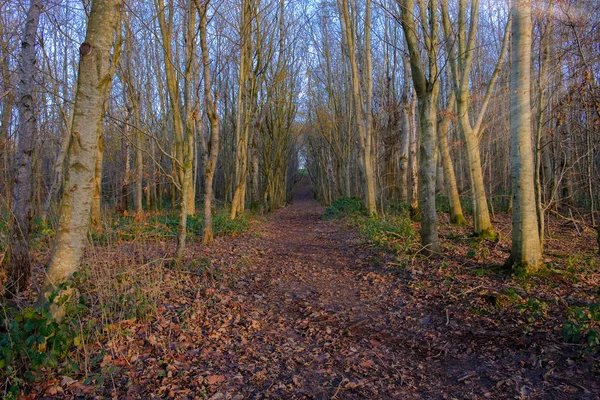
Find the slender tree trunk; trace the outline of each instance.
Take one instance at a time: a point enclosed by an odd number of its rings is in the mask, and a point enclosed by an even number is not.
[[[187,217],[195,213],[195,190],[193,182],[193,167],[195,154],[194,149],[194,121],[195,117],[192,105],[191,90],[192,82],[191,75],[194,51],[194,47],[193,32],[195,32],[197,11],[194,5],[194,0],[188,0],[187,6],[188,16],[186,37],[187,37],[186,55],[185,62],[186,66],[184,82],[184,101],[186,113],[185,130],[183,148],[183,178],[181,184],[181,205],[179,231],[176,250],[174,260],[176,265],[181,265],[184,253],[187,234]],[[173,93],[177,94],[177,88],[173,88]]]
[[[410,213],[413,218],[418,219],[420,215],[419,202],[418,196],[419,180],[418,154],[419,138],[417,131],[417,120],[416,109],[417,99],[413,94],[410,105],[409,114],[410,146]]]
[[[545,112],[546,92],[548,77],[549,43],[550,27],[549,22],[546,31],[542,33],[540,40],[540,56],[539,61],[540,65],[538,83],[538,109],[536,125],[535,158],[534,176],[535,180],[536,210],[538,221],[538,231],[540,239],[540,246],[543,251],[544,240],[545,222],[543,201],[542,196],[543,192],[541,179],[542,161],[542,137]]]
[[[164,0],[155,0],[155,7],[158,13],[158,21],[161,34],[163,55],[165,63],[166,86],[168,91],[173,124],[175,157],[176,161],[173,166],[173,171],[174,177],[182,191],[184,183],[184,174],[185,152],[184,123],[181,115],[180,102],[180,92],[176,76],[173,59],[172,38],[172,32],[173,26],[172,16],[174,12],[172,0],[169,4],[169,14],[171,17],[168,24],[166,18],[166,8],[164,4]],[[175,193],[173,191],[170,196],[174,197]]]
[[[446,109],[444,115],[438,119],[438,145],[442,163],[445,183],[449,202],[450,216],[451,223],[458,225],[467,225],[467,221],[464,218],[455,176],[454,168],[450,153],[447,135],[450,129],[450,120],[447,115],[454,109],[454,93],[452,92]]]
[[[421,25],[425,32],[424,36],[425,48],[428,61],[428,72],[426,76],[422,59],[414,16],[415,6],[414,0],[398,0],[401,14],[401,22],[409,52],[412,78],[418,101],[420,128],[419,155],[419,206],[421,213],[421,240],[424,254],[439,254],[441,250],[439,241],[435,193],[436,169],[436,107],[439,90],[437,60],[437,39],[438,35],[437,6],[436,0],[432,0],[426,5],[424,1],[420,1],[419,8]]]
[[[93,196],[91,214],[91,226],[96,229],[101,229],[101,221],[102,223],[101,214],[102,190],[102,179],[104,147],[104,133],[101,132],[98,139],[97,152],[95,160],[95,170],[93,184]]]
[[[54,177],[46,198],[41,215],[41,218],[44,224],[46,223],[48,214],[55,194],[62,188],[64,181],[64,168],[70,140],[73,120],[73,108],[71,107],[67,123],[61,139],[59,151],[56,160],[54,170]]]
[[[401,141],[400,164],[400,200],[407,203],[409,202],[409,164],[411,137],[410,104],[410,62],[409,57],[403,55],[404,79],[405,79],[402,99],[401,112]]]
[[[354,110],[358,127],[364,183],[365,192],[364,196],[366,204],[367,212],[370,216],[377,215],[374,164],[372,151],[373,145],[373,136],[371,106],[373,85],[372,80],[372,75],[370,43],[370,33],[371,25],[370,12],[371,0],[366,0],[365,21],[364,29],[365,33],[363,58],[365,67],[362,85],[365,93],[361,93],[361,86],[360,73],[356,56],[356,33],[357,27],[350,15],[350,6],[347,0],[338,0],[338,6],[342,23],[342,29],[344,34],[351,71],[351,76]]]
[[[259,131],[256,131],[253,138],[252,153],[252,163],[251,186],[251,208],[254,212],[258,211],[260,205],[259,194],[259,172],[260,174],[259,165]]]
[[[511,177],[514,201],[513,209],[512,240],[511,254],[507,262],[508,266],[524,268],[529,274],[537,271],[541,263],[541,249],[539,237],[534,186],[534,165],[531,134],[530,87],[531,42],[532,29],[531,24],[531,0],[515,0],[512,6],[511,12],[513,16],[512,35],[513,47],[510,85],[511,101],[511,146],[512,160]]]
[[[204,83],[204,101],[207,114],[210,124],[210,140],[206,146],[204,172],[205,181],[204,194],[204,229],[202,242],[206,244],[212,242],[213,238],[212,204],[213,200],[213,183],[214,175],[218,158],[220,133],[219,118],[215,101],[219,99],[213,99],[212,90],[212,78],[210,68],[209,53],[209,49],[207,41],[207,9],[210,1],[204,1],[202,5],[196,0],[195,0],[200,18],[200,42],[202,53],[202,60]]]
[[[78,270],[80,261],[87,242],[87,236],[90,224],[90,212],[92,203],[93,181],[97,152],[98,140],[103,128],[102,115],[106,92],[110,86],[119,54],[116,50],[111,54],[115,32],[120,23],[122,0],[93,0],[85,41],[80,47],[79,75],[74,109],[73,132],[69,148],[68,174],[61,205],[61,216],[55,239],[54,248],[40,296],[39,301],[43,303],[47,300],[51,292]],[[58,308],[54,311],[55,317],[60,318],[62,309]]]
[[[192,169],[184,183],[187,186],[186,191],[187,198],[186,205],[188,215],[195,215],[195,199],[194,168],[196,158],[195,133],[195,119],[199,117],[199,113],[194,105],[194,97],[193,93],[194,81],[193,75],[194,69],[194,59],[196,58],[195,45],[195,36],[197,16],[197,11],[193,0],[189,0],[188,5],[188,14],[187,27],[185,35],[186,39],[185,58],[184,85],[184,106],[186,114],[185,129],[185,142],[184,151],[189,162],[184,167]]]
[[[144,141],[143,134],[141,131],[141,120],[139,98],[137,97],[132,99],[133,112],[135,132],[134,135],[135,140],[134,153],[134,158],[133,162],[134,166],[134,210],[136,219],[140,218],[143,213],[143,151]],[[133,96],[137,96],[134,93]]]
[[[245,211],[245,202],[246,186],[248,170],[248,152],[250,132],[250,123],[253,106],[251,103],[252,97],[253,78],[252,63],[252,54],[253,50],[252,39],[255,5],[254,0],[242,0],[241,32],[242,40],[240,51],[240,67],[239,71],[236,124],[235,137],[234,186],[230,217],[231,219],[235,219],[237,215]]]
[[[470,92],[471,72],[476,44],[476,35],[478,23],[479,0],[459,0],[458,13],[457,33],[454,39],[448,12],[448,0],[442,0],[441,3],[443,28],[456,95],[457,121],[465,141],[472,194],[474,233],[482,238],[495,239],[497,235],[492,226],[487,202],[481,157],[480,141],[479,137],[482,131],[482,121],[488,106],[495,83],[504,63],[504,55],[508,46],[510,19],[505,29],[500,52],[492,75],[487,85],[486,92],[478,115],[471,120],[472,109]],[[467,17],[471,18],[467,30]],[[466,9],[470,3],[470,12]],[[455,48],[455,41],[458,48],[458,53]]]
[[[13,199],[12,210],[14,219],[11,230],[10,244],[2,267],[6,272],[5,295],[10,297],[24,290],[27,286],[30,274],[31,262],[29,251],[29,242],[32,190],[32,164],[33,144],[37,121],[33,106],[33,89],[36,60],[35,42],[42,5],[42,0],[32,0],[28,12],[21,45],[21,54],[20,77],[17,102],[19,115],[18,144],[15,165],[15,182],[13,190]]]
[[[1,74],[2,86],[2,90],[5,95],[2,102],[2,113],[0,117],[0,168],[2,175],[0,178],[0,190],[5,191],[11,186],[8,183],[9,179],[8,166],[8,140],[10,132],[10,124],[12,119],[14,100],[13,90],[10,77],[10,59],[8,56],[9,51],[7,42],[3,42],[0,55],[2,59]],[[4,38],[4,27],[0,25],[0,38]]]

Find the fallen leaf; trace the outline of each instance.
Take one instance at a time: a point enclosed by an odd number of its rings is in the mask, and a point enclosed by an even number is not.
[[[209,385],[214,385],[222,382],[225,381],[225,377],[222,375],[209,375],[206,380]]]

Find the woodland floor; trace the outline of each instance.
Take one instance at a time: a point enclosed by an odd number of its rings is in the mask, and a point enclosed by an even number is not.
[[[100,388],[89,383],[60,377],[31,389],[33,397],[91,398],[95,396],[128,399],[176,398],[244,399],[251,398],[300,399],[448,399],[510,398],[589,399],[600,397],[599,354],[584,352],[581,346],[563,343],[560,329],[568,305],[589,303],[596,295],[599,274],[593,273],[573,284],[560,277],[543,279],[526,285],[512,277],[488,271],[480,265],[500,263],[509,251],[505,240],[490,246],[483,263],[464,256],[469,246],[465,227],[459,236],[453,228],[441,229],[447,256],[443,259],[414,259],[410,266],[399,269],[393,255],[369,245],[340,220],[322,221],[324,209],[313,198],[307,183],[300,181],[291,204],[253,224],[249,232],[239,236],[219,238],[211,247],[192,244],[187,258],[190,265],[205,266],[183,275],[165,271],[156,316],[146,322],[131,319],[103,328],[113,332],[87,350],[106,352],[100,364],[105,379]],[[509,286],[526,298],[535,298],[548,304],[549,309],[540,311],[496,307],[499,292]],[[571,245],[584,246],[593,258],[592,235],[570,241]],[[549,255],[567,251],[551,244],[570,242],[564,238],[549,238]],[[165,243],[147,251],[146,259],[165,253]],[[505,228],[510,225],[506,216],[496,224]]]

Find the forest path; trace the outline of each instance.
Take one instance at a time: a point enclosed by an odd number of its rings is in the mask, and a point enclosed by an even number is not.
[[[243,306],[257,329],[247,343],[252,372],[237,389],[253,395],[259,393],[277,398],[414,398],[421,398],[424,392],[418,389],[421,376],[427,369],[422,356],[416,356],[415,352],[426,356],[428,344],[424,338],[413,337],[412,343],[405,342],[400,326],[404,317],[397,312],[402,303],[404,285],[377,272],[371,265],[376,257],[362,243],[355,232],[341,228],[339,222],[321,220],[324,209],[314,198],[307,178],[303,178],[295,185],[292,203],[270,215],[268,223],[260,226],[251,239],[251,251],[246,260],[244,275],[251,283],[244,280],[233,285],[238,289],[243,288]],[[238,368],[243,370],[248,362],[237,348]]]
[[[513,332],[510,327],[499,329],[495,321],[474,323],[471,318],[450,314],[451,305],[433,301],[425,272],[384,269],[385,256],[362,243],[356,233],[343,227],[341,221],[322,221],[323,207],[314,200],[306,178],[296,185],[293,203],[267,216],[267,221],[255,224],[250,232],[235,238],[220,238],[209,248],[197,244],[191,247],[189,255],[200,267],[181,291],[167,292],[156,321],[146,328],[136,328],[135,338],[120,346],[130,359],[122,368],[113,393],[127,393],[129,398],[208,398],[213,400],[259,398],[290,399],[329,399],[516,398],[539,398],[548,395],[543,365],[526,366],[550,349],[521,341],[522,334]],[[551,398],[594,398],[591,395],[555,393]]]

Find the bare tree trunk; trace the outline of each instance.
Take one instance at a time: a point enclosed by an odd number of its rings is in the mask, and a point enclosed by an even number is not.
[[[455,176],[454,168],[449,148],[447,135],[450,129],[450,120],[447,114],[453,112],[455,96],[453,90],[448,101],[447,108],[442,116],[438,120],[438,143],[439,151],[441,156],[445,181],[449,203],[450,215],[450,222],[457,225],[467,225],[467,221],[464,218]]]
[[[511,12],[513,16],[512,35],[513,47],[510,85],[511,101],[511,146],[512,160],[511,177],[514,201],[513,209],[512,240],[511,254],[507,262],[507,266],[524,268],[529,274],[537,271],[541,263],[541,250],[538,229],[534,184],[534,165],[531,134],[530,83],[531,41],[532,30],[531,23],[531,0],[516,0],[512,6]]]
[[[252,59],[253,46],[252,43],[253,24],[255,9],[255,0],[242,0],[241,32],[242,40],[240,51],[240,57],[237,106],[236,126],[235,135],[235,160],[234,189],[231,207],[230,219],[235,219],[238,214],[245,212],[245,200],[246,186],[248,171],[248,153],[250,132],[250,123],[253,106],[251,103],[253,82]]]
[[[2,113],[0,117],[0,170],[2,174],[0,181],[0,190],[5,191],[10,187],[8,183],[9,179],[8,166],[8,140],[10,131],[9,127],[12,119],[14,100],[13,90],[10,77],[10,58],[7,56],[10,51],[8,47],[8,41],[3,42],[0,55],[2,59],[1,73],[0,78],[3,82],[2,87],[2,92],[5,93],[2,104]],[[3,26],[0,26],[0,39],[4,37]]]
[[[210,140],[206,148],[206,152],[204,170],[205,181],[204,194],[204,222],[203,243],[207,244],[213,241],[213,237],[212,204],[213,200],[213,180],[218,157],[220,133],[219,118],[216,105],[212,93],[212,80],[210,68],[209,54],[209,50],[207,42],[207,9],[210,1],[205,1],[202,5],[196,0],[195,0],[200,17],[200,42],[202,53],[202,58],[204,82],[204,99],[206,111],[210,122]]]
[[[398,0],[401,14],[401,22],[409,52],[413,84],[417,95],[420,125],[419,158],[419,206],[421,214],[421,238],[424,254],[439,254],[441,251],[438,232],[437,215],[435,200],[436,166],[436,108],[439,89],[437,61],[437,39],[438,35],[437,6],[437,0],[431,0],[426,5],[424,1],[419,2],[420,21],[424,32],[424,45],[428,62],[428,72],[426,76],[422,55],[419,46],[415,21],[415,5],[414,0]]]
[[[456,95],[457,121],[465,141],[472,193],[474,233],[480,237],[492,239],[497,238],[497,234],[494,230],[490,218],[483,176],[483,171],[481,159],[480,138],[482,123],[495,83],[504,63],[504,55],[508,46],[508,35],[510,24],[510,18],[506,27],[499,56],[493,73],[489,81],[479,114],[471,120],[472,107],[469,87],[475,47],[479,8],[479,0],[460,0],[458,8],[458,22],[456,38],[458,53],[455,48],[449,16],[447,0],[441,1],[443,27]],[[471,17],[467,31],[467,16]],[[471,6],[470,11],[466,10],[469,2]]]
[[[196,156],[195,139],[196,132],[195,127],[195,119],[199,117],[199,113],[194,105],[194,97],[193,93],[194,81],[193,75],[194,69],[194,59],[196,58],[195,45],[195,36],[197,16],[197,11],[193,0],[189,0],[188,5],[188,17],[185,36],[186,37],[185,60],[184,83],[184,106],[186,115],[185,126],[185,136],[184,151],[188,161],[184,167],[192,169],[184,182],[187,197],[186,204],[188,215],[195,215],[195,197],[194,168]]]
[[[411,140],[411,133],[410,106],[411,100],[410,85],[410,60],[408,56],[404,55],[402,56],[404,72],[404,86],[402,98],[401,115],[402,120],[401,125],[402,134],[401,141],[400,172],[400,197],[402,201],[408,203],[409,199],[409,163]]]
[[[104,133],[101,132],[98,139],[97,153],[95,161],[95,169],[93,187],[93,197],[91,213],[91,226],[96,229],[101,229],[101,213],[102,191],[102,179],[104,147]]]
[[[181,184],[181,205],[179,231],[178,235],[177,246],[174,259],[176,265],[181,265],[183,258],[187,234],[187,216],[195,214],[195,190],[193,182],[193,167],[195,154],[194,147],[194,121],[195,115],[192,107],[191,88],[192,84],[191,77],[194,49],[193,31],[195,31],[197,11],[194,5],[194,0],[188,0],[187,6],[188,16],[186,38],[187,36],[186,56],[185,61],[186,67],[184,83],[184,99],[186,114],[184,142],[183,145],[183,178]],[[177,88],[173,88],[172,92],[177,94]]]
[[[259,164],[259,132],[257,131],[253,137],[252,152],[252,162],[251,185],[251,209],[255,212],[259,210],[260,201],[259,178],[260,169]]]
[[[134,209],[136,219],[141,217],[143,213],[143,147],[144,141],[143,134],[141,131],[141,122],[139,96],[132,90],[132,102],[135,131],[134,162],[133,160],[134,168]]]
[[[401,201],[408,203],[409,199],[408,192],[409,180],[408,171],[409,163],[411,130],[410,127],[408,98],[404,98],[402,102],[401,121],[402,132],[401,141],[400,164],[400,197]]]
[[[175,161],[173,164],[173,172],[175,180],[183,191],[184,181],[185,146],[184,139],[184,123],[182,119],[180,105],[180,92],[176,76],[173,59],[172,38],[173,22],[172,18],[173,14],[173,1],[170,2],[168,11],[170,18],[168,24],[165,15],[167,10],[164,4],[164,0],[155,0],[155,5],[158,15],[158,21],[161,34],[163,55],[165,63],[166,86],[168,91],[175,139],[174,144]],[[170,194],[174,198],[174,191]]]
[[[371,106],[373,89],[370,44],[370,37],[371,23],[370,12],[371,0],[366,0],[365,21],[364,29],[365,33],[363,52],[365,71],[363,77],[362,87],[364,92],[361,93],[361,85],[360,74],[356,54],[357,47],[356,42],[356,34],[357,28],[355,22],[350,15],[350,6],[347,0],[338,0],[338,6],[342,23],[342,29],[348,49],[348,57],[351,69],[351,76],[354,110],[359,133],[359,142],[361,150],[361,157],[365,192],[364,196],[366,204],[367,212],[370,216],[377,215],[374,166],[373,155],[373,135]]]
[[[69,148],[68,174],[61,205],[61,216],[55,240],[53,252],[39,299],[41,303],[46,302],[52,291],[78,270],[80,261],[87,242],[93,189],[93,181],[97,152],[98,140],[103,128],[102,115],[106,92],[112,80],[119,54],[116,47],[112,55],[113,41],[120,19],[123,0],[93,0],[85,41],[80,47],[79,73],[74,110],[73,133]],[[60,319],[62,310],[54,309],[54,316]]]
[[[52,202],[54,195],[59,192],[64,182],[64,168],[70,140],[73,120],[73,108],[71,107],[67,123],[61,139],[59,152],[56,159],[54,171],[54,177],[46,198],[41,215],[42,223],[46,223],[47,218]]]
[[[417,218],[420,216],[418,193],[419,183],[419,168],[418,155],[419,137],[417,131],[417,117],[416,112],[417,104],[417,100],[413,93],[413,95],[410,103],[409,114],[410,146],[410,205],[410,212],[412,217]]]
[[[42,4],[42,0],[32,0],[28,12],[21,45],[20,79],[17,102],[19,115],[18,145],[15,163],[15,182],[13,190],[13,202],[12,206],[13,218],[9,248],[2,266],[6,273],[4,292],[5,296],[12,296],[26,289],[30,274],[31,262],[29,251],[29,238],[31,213],[32,181],[32,165],[33,143],[37,121],[33,107],[33,89],[36,60],[35,42]]]
[[[538,88],[538,106],[535,149],[535,161],[534,174],[535,184],[536,210],[538,221],[538,231],[540,239],[540,246],[543,251],[544,240],[545,220],[542,193],[543,192],[541,179],[542,161],[542,137],[545,112],[546,93],[548,81],[548,67],[550,43],[550,23],[547,24],[546,31],[541,33],[540,44],[540,50]]]

